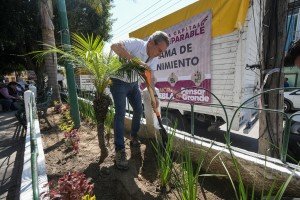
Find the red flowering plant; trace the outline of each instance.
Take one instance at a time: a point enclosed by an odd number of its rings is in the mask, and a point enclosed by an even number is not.
[[[63,112],[63,104],[62,103],[58,101],[54,101],[54,112],[58,114]]]
[[[81,200],[84,196],[88,195],[93,197],[93,194],[94,184],[89,181],[85,176],[86,175],[80,172],[69,172],[59,179],[56,186],[55,187],[53,183],[49,184],[50,185],[50,189],[49,194],[51,200]]]
[[[79,137],[78,130],[76,129],[72,129],[72,130],[68,132],[64,132],[65,140],[65,144],[66,142],[67,147],[72,147],[74,152],[77,154],[79,150],[79,143],[80,139]]]

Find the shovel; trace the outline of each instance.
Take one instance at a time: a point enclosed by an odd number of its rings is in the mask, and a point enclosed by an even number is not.
[[[142,76],[144,80],[149,93],[150,94],[151,102],[154,102],[154,106],[152,103],[152,107],[155,114],[159,123],[160,128],[159,131],[162,139],[162,143],[164,150],[166,147],[166,146],[168,139],[167,132],[164,127],[162,123],[161,116],[160,111],[159,113],[157,106],[156,108],[155,101],[156,103],[154,92],[154,88],[151,87],[151,81],[152,75],[150,70],[145,70]]]

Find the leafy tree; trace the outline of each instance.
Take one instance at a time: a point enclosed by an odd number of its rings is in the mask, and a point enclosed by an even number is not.
[[[43,80],[42,74],[44,71],[44,67],[40,66],[27,55],[30,52],[41,49],[39,44],[42,40],[41,19],[39,15],[39,7],[38,2],[41,0],[0,0],[0,65],[2,70],[0,73],[8,73],[13,71],[21,65],[27,69],[33,69],[37,72],[37,77]],[[111,8],[111,1],[107,0],[66,0],[69,19],[70,32],[78,33],[99,35],[105,42],[112,36],[109,34],[113,20],[109,12]],[[55,0],[53,0],[54,5],[54,21],[55,29],[54,29],[56,44],[60,45],[60,37],[59,33],[60,29],[57,22],[56,13]],[[38,81],[40,87],[42,82]]]
[[[16,69],[20,69],[20,65],[21,66],[32,69],[35,65],[29,56],[20,56],[32,51],[38,48],[36,41],[41,41],[41,32],[38,26],[38,13],[37,0],[12,0],[8,1],[4,0],[1,0],[0,7],[0,59],[1,71],[0,73],[4,74],[12,72]]]

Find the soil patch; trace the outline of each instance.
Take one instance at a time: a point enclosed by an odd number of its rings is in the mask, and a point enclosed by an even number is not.
[[[100,153],[97,136],[96,126],[83,121],[79,131],[80,136],[79,151],[77,154],[67,148],[64,142],[64,135],[59,129],[57,125],[61,119],[61,115],[53,113],[53,108],[49,108],[48,118],[53,127],[49,128],[47,124],[41,123],[41,130],[46,160],[47,174],[50,181],[56,180],[69,171],[77,171],[85,173],[95,185],[94,192],[97,199],[106,200],[127,200],[142,199],[146,200],[159,199],[176,199],[175,189],[171,188],[169,192],[163,195],[158,189],[159,179],[155,153],[150,140],[142,140],[141,148],[130,148],[129,139],[125,138],[127,156],[129,160],[129,170],[125,171],[118,170],[114,165],[114,151],[113,138],[111,138],[108,146],[109,156],[105,159],[103,163],[99,163]],[[230,186],[229,180],[221,180],[217,178],[207,177],[203,188],[198,190],[200,199],[234,199],[234,194]],[[174,166],[179,166],[175,162]]]

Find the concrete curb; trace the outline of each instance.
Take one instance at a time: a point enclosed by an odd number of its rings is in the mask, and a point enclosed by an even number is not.
[[[24,160],[23,170],[22,175],[20,193],[20,199],[25,200],[32,200],[33,198],[32,184],[31,165],[31,156],[30,135],[30,130],[29,128],[30,126],[28,122],[27,128],[25,145]],[[40,197],[41,196],[49,191],[48,182],[46,171],[45,158],[43,148],[38,119],[36,119],[34,123],[36,132],[36,136],[38,148],[38,154],[39,154],[37,159],[38,171],[38,181]],[[41,199],[49,199],[45,197]]]
[[[22,175],[21,179],[20,198],[22,200],[30,200],[34,199],[33,194],[32,184],[31,161],[31,151],[32,153],[31,144],[30,132],[31,126],[30,128],[29,114],[30,110],[29,108],[29,104],[31,105],[34,113],[36,113],[35,99],[33,91],[26,91],[24,94],[24,100],[27,122],[27,127],[25,144],[24,161]],[[48,194],[49,191],[48,182],[46,171],[45,157],[43,148],[41,135],[40,131],[39,120],[33,118],[33,129],[35,132],[38,156],[37,157],[37,171],[38,181],[39,199],[49,199],[49,197],[45,197],[45,194]]]
[[[296,197],[300,197],[300,167],[296,165],[288,163],[283,163],[281,160],[269,157],[242,149],[235,147],[231,147],[232,152],[239,164],[239,168],[245,184],[249,186],[255,184],[255,189],[259,191],[264,188],[268,192],[275,180],[277,188],[282,184],[293,174],[293,176],[285,193]],[[221,157],[233,179],[237,181],[238,179],[229,151],[226,145],[222,143],[213,141],[205,138],[189,135],[191,134],[185,132],[176,130],[174,138],[174,148],[176,151],[183,152],[187,147],[191,153],[191,156],[194,162],[198,161],[200,156],[204,151],[207,152],[205,161],[202,168],[209,173],[218,174],[227,174],[218,156]],[[142,137],[148,132],[153,130],[148,127],[143,120],[139,133],[138,134]],[[130,132],[132,118],[126,115],[125,122],[125,130]],[[170,128],[166,127],[166,128],[170,135]],[[215,157],[217,157],[213,162],[209,162]],[[155,134],[159,134],[157,130]],[[149,133],[146,135],[154,135]]]

